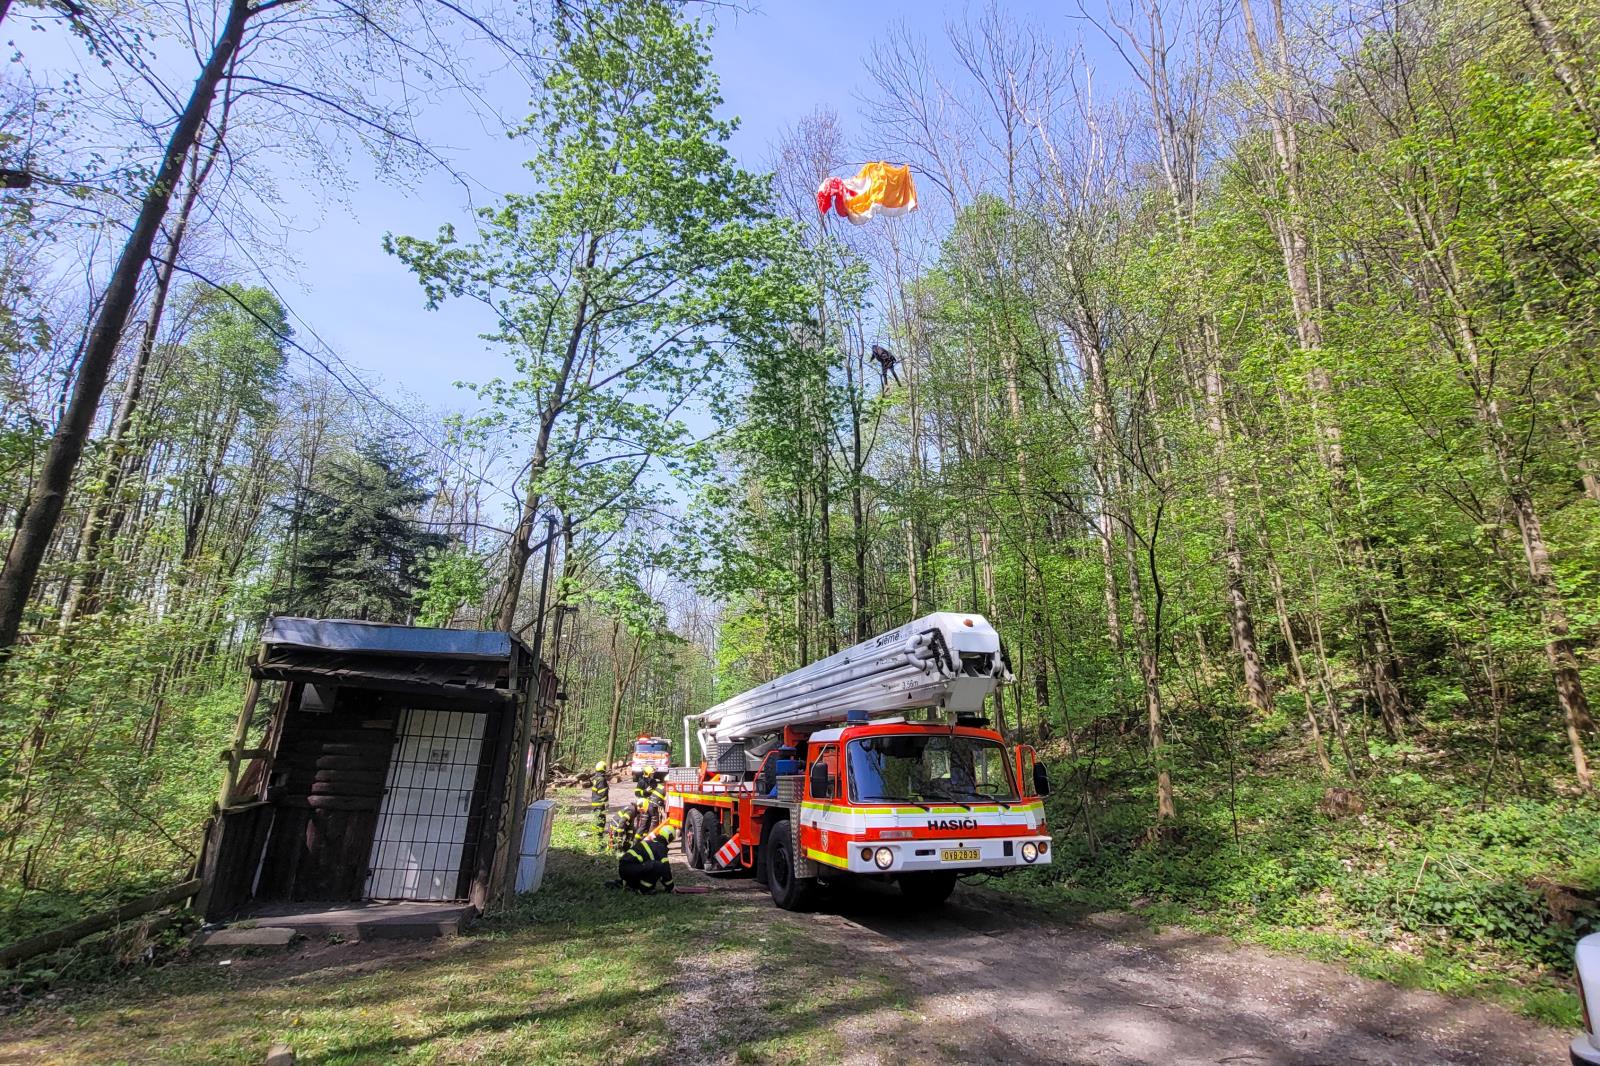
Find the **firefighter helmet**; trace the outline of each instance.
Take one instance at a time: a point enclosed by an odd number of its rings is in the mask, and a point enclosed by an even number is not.
[[[604,772],[607,768],[605,762],[602,760],[596,762],[595,769],[597,771]]]

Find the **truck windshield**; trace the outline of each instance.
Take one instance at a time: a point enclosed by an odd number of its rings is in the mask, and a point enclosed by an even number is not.
[[[876,736],[855,740],[848,744],[848,770],[852,801],[865,803],[941,801],[945,802],[1010,801],[1018,798],[1008,767],[1004,747],[993,741],[957,735],[904,734]]]
[[[640,754],[647,753],[665,753],[669,752],[669,742],[658,740],[651,741],[638,741],[635,745],[635,752]]]

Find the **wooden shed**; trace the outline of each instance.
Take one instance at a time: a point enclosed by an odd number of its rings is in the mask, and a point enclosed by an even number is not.
[[[207,830],[199,905],[207,920],[373,900],[455,902],[478,911],[494,907],[507,894],[515,869],[525,806],[542,795],[555,703],[556,679],[509,633],[420,628],[353,621],[276,617],[266,627],[236,731],[216,814]],[[257,747],[247,746],[264,692],[276,690]]]

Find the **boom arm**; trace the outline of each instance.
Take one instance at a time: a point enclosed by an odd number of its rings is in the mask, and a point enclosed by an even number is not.
[[[976,712],[999,684],[1013,679],[997,633],[982,615],[938,611],[766,683],[685,720],[686,755],[690,720],[701,721],[705,732],[721,744],[776,732],[784,727],[840,721],[851,711],[865,711],[869,717],[893,714],[920,707]]]

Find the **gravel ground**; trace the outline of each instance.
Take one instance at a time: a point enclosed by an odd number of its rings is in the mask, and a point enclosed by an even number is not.
[[[1451,998],[1354,976],[1329,965],[1174,929],[1154,934],[1129,917],[1107,914],[1068,924],[990,892],[962,887],[942,910],[910,913],[895,890],[874,885],[830,894],[814,914],[789,914],[769,905],[749,879],[704,876],[684,869],[679,883],[707,885],[752,919],[794,924],[826,949],[817,981],[848,981],[859,972],[887,972],[901,988],[900,1003],[838,1022],[849,1063],[911,1064],[962,1061],[1130,1066],[1134,1064],[1342,1064],[1508,1066],[1564,1063],[1568,1035],[1481,1000]],[[720,978],[713,988],[687,985],[696,1013],[730,990]]]

